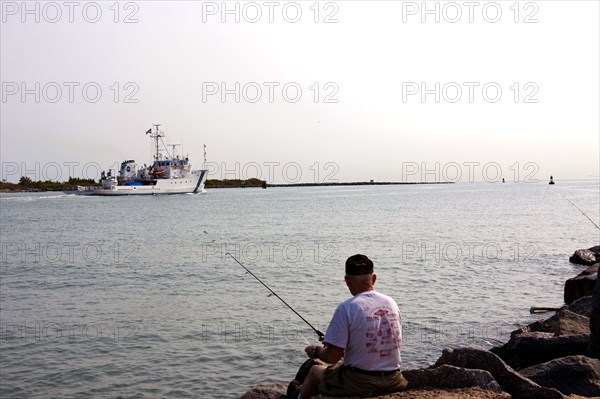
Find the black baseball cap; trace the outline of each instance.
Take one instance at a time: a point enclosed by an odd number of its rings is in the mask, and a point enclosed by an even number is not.
[[[373,263],[367,256],[360,254],[356,254],[348,258],[345,264],[345,269],[346,275],[362,275],[369,274],[373,272]]]

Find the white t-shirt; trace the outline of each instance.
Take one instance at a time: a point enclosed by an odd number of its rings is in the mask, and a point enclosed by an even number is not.
[[[399,369],[401,364],[400,354],[402,337],[402,325],[400,313],[396,302],[391,298],[375,291],[365,291],[345,301],[338,306],[335,312],[325,335],[324,343],[333,345],[345,349],[344,358],[344,364],[365,370],[386,371]]]

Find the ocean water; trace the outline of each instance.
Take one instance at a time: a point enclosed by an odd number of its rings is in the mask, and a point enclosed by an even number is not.
[[[561,182],[552,188],[544,183],[472,184],[245,189],[215,189],[200,195],[105,198],[68,196],[58,193],[1,194],[0,199],[1,242],[0,287],[0,394],[1,398],[94,397],[236,398],[255,383],[288,383],[304,359],[305,340],[316,342],[313,331],[225,253],[232,254],[323,333],[336,305],[350,295],[343,282],[343,263],[350,254],[365,253],[374,260],[378,278],[376,289],[397,299],[404,321],[403,368],[425,367],[436,361],[444,347],[479,345],[487,348],[505,342],[514,328],[545,316],[528,314],[531,306],[561,306],[564,282],[583,268],[567,262],[573,251],[600,243],[599,230],[560,195],[564,194],[597,223],[600,219],[600,192],[598,180]]]

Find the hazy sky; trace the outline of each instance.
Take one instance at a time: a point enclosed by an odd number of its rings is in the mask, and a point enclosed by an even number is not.
[[[260,177],[272,182],[353,181],[488,180],[530,180],[599,178],[599,98],[599,1],[412,2],[408,1],[184,2],[139,1],[131,2],[2,2],[1,34],[1,146],[2,178],[12,181],[25,174],[34,179],[67,179],[70,175],[91,177],[125,159],[148,162],[151,158],[150,138],[144,134],[155,123],[160,123],[171,143],[181,143],[195,166],[201,166],[205,144],[212,178]]]

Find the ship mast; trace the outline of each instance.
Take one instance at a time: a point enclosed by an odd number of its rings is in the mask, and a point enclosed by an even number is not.
[[[154,156],[154,160],[157,161],[159,160],[160,151],[159,148],[159,138],[164,136],[160,134],[159,128],[162,124],[155,124],[153,125],[155,128],[155,132],[153,136],[151,137],[155,140],[155,144],[156,152]]]

